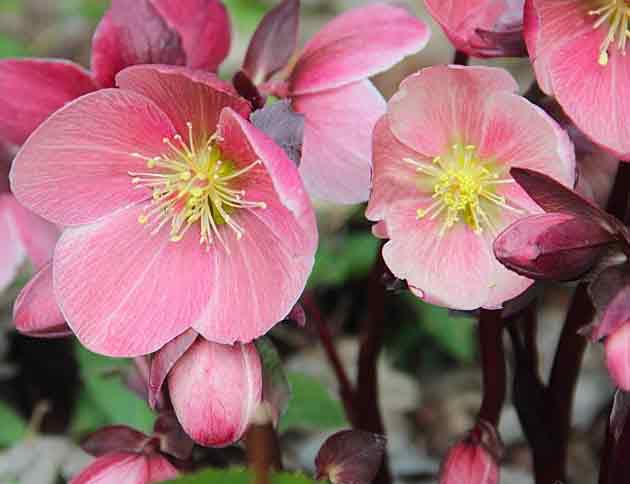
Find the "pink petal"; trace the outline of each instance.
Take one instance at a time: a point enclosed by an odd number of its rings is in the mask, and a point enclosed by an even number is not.
[[[209,342],[200,337],[174,367],[168,378],[169,389],[174,409],[183,428],[190,437],[201,445],[220,447],[232,444],[242,437],[262,396],[262,371],[260,358],[253,344],[229,346]]]
[[[19,235],[21,242],[24,247],[29,258],[35,269],[39,269],[52,258],[53,251],[60,234],[60,230],[54,225],[48,222],[26,209],[11,196],[11,210]]]
[[[230,19],[227,10],[220,0],[188,0],[183,2],[179,0],[151,0],[152,5],[159,11],[165,21],[171,28],[179,33],[186,53],[186,64],[189,68],[216,71],[229,52],[231,37]]]
[[[243,99],[239,97],[231,86],[210,73],[182,68],[166,66],[136,66],[124,70],[116,78],[118,86],[142,94],[155,102],[168,116],[178,132],[187,140],[189,131],[186,123],[191,122],[196,141],[206,142],[208,137],[216,131],[221,111],[224,107],[230,107],[244,117],[249,117],[250,105]]]
[[[275,143],[228,108],[222,115],[220,132],[222,152],[231,160],[240,160],[244,166],[258,159],[262,161],[266,171],[255,175],[245,187],[247,199],[266,202],[266,209],[240,210],[233,217],[245,230],[244,236],[239,240],[228,232],[225,238],[228,251],[221,247],[212,252],[216,268],[215,281],[211,281],[213,294],[203,315],[192,326],[209,340],[229,344],[238,341],[247,342],[265,333],[276,323],[286,317],[300,296],[312,267],[317,241],[317,232],[313,209],[303,188],[295,166]],[[245,294],[249,304],[241,304]]]
[[[129,172],[146,171],[146,161],[131,155],[136,152],[148,157],[160,155],[166,150],[162,138],[173,136],[173,127],[162,111],[150,100],[138,94],[122,90],[106,89],[82,97],[56,113],[40,126],[18,154],[13,164],[11,175],[12,190],[22,204],[44,218],[61,225],[71,225],[91,222],[122,207],[148,198],[150,191],[135,190]]]
[[[186,55],[179,33],[169,26],[150,0],[112,0],[111,7],[102,19],[94,35],[92,46],[92,68],[95,78],[101,87],[113,87],[116,74],[126,67],[139,64],[166,64],[185,65]]]
[[[294,95],[311,93],[334,88],[367,78],[391,67],[407,56],[421,50],[429,40],[430,30],[423,22],[412,16],[403,8],[381,3],[376,3],[349,11],[330,22],[308,43],[293,70],[290,78],[291,90]]]
[[[489,95],[497,91],[517,92],[517,84],[506,70],[486,67],[436,66],[424,69],[401,82],[400,90],[390,100],[388,113],[391,130],[400,141],[409,147],[428,156],[442,155],[455,142],[477,145],[481,139],[484,115],[484,107]]]
[[[405,146],[396,139],[390,130],[388,116],[383,116],[378,122],[374,130],[374,151],[373,155],[374,165],[372,179],[373,187],[366,212],[366,216],[369,220],[376,221],[383,219],[389,206],[399,201],[421,199],[425,194],[428,199],[433,195],[433,186],[422,186],[424,178],[418,177],[418,173],[413,165],[404,161],[406,159],[421,161],[426,160],[425,156],[418,153]]]
[[[158,454],[152,454],[148,455],[124,452],[115,452],[99,457],[89,466],[71,480],[69,484],[149,484],[175,478],[179,473],[167,459]]]
[[[406,281],[415,288],[417,294],[428,302],[455,309],[470,310],[479,308],[486,303],[494,283],[493,279],[496,267],[494,258],[485,239],[472,231],[467,225],[460,223],[445,232],[443,236],[439,236],[442,220],[432,220],[428,217],[418,220],[417,209],[422,207],[419,202],[408,201],[399,203],[390,208],[387,221],[387,228],[390,239],[383,248],[383,256],[387,265],[395,276]]]
[[[611,47],[608,65],[602,66],[598,64],[599,47],[605,32],[601,29],[592,31],[592,16],[588,20],[591,29],[588,34],[566,44],[552,55],[549,70],[556,98],[566,113],[582,131],[596,143],[611,151],[622,159],[630,160],[630,126],[627,121],[630,117],[630,64],[630,57],[621,54],[616,46]]]
[[[16,328],[22,333],[30,336],[41,337],[54,337],[72,335],[71,330],[67,325],[56,301],[53,290],[52,273],[52,266],[49,262],[36,274],[32,278],[27,285],[23,288],[15,302],[13,309],[13,317]]]
[[[537,9],[534,6],[534,0],[525,0],[524,9],[524,38],[538,84],[542,91],[549,95],[553,95],[553,90],[547,66],[548,66],[550,51],[539,49],[539,43],[542,33],[540,27],[540,20]]]
[[[625,391],[630,391],[630,325],[627,321],[626,324],[607,337],[605,344],[606,364],[608,371],[616,386]]]
[[[61,60],[31,59],[8,59],[0,61],[0,124],[0,138],[12,144],[21,145],[34,130],[52,113],[74,99],[97,88],[87,71],[72,62]]]
[[[199,231],[189,230],[180,242],[170,242],[165,229],[152,237],[152,228],[139,224],[138,218],[144,210],[144,206],[136,206],[118,211],[92,224],[65,230],[56,248],[53,270],[54,289],[63,314],[80,341],[89,349],[98,353],[114,356],[137,356],[154,352],[187,329],[200,315],[213,291],[215,279],[222,275],[217,271],[213,251],[208,252],[199,243]]]
[[[293,109],[305,116],[304,137],[300,170],[308,191],[312,197],[340,203],[359,203],[368,199],[370,186],[372,143],[372,132],[377,121],[385,112],[386,106],[382,97],[369,81],[362,81],[324,92],[294,97],[292,105]]]
[[[179,472],[164,456],[157,454],[152,454],[147,457],[148,479],[147,483],[152,483],[165,482],[163,481],[174,479],[179,476]]]
[[[484,108],[485,116],[478,154],[483,159],[496,159],[497,163],[509,167],[516,166],[542,172],[569,187],[573,187],[575,180],[575,156],[572,142],[566,132],[545,112],[522,97],[508,92],[497,92],[489,96]]]
[[[20,267],[25,260],[26,254],[13,213],[14,199],[9,193],[2,193],[0,196],[0,292],[2,292],[15,278]]]

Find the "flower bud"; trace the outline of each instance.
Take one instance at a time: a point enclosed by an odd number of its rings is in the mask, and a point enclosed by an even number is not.
[[[560,213],[547,213],[521,219],[511,225],[497,237],[494,243],[494,253],[498,260],[509,269],[524,276],[535,279],[566,281],[578,278],[590,269],[603,254],[608,245],[615,240],[615,236],[596,220],[583,216]]]
[[[171,400],[177,417],[186,433],[200,445],[220,447],[229,445],[237,441],[243,436],[255,409],[261,401],[262,393],[262,371],[260,358],[253,344],[222,345],[198,338],[177,362],[168,376],[168,386]]]
[[[113,452],[98,458],[78,475],[71,480],[69,484],[146,484],[163,481],[177,477],[178,472],[172,464],[161,454],[153,453]]]
[[[610,375],[617,387],[625,391],[630,391],[630,324],[626,323],[607,337],[605,343],[606,364]]]

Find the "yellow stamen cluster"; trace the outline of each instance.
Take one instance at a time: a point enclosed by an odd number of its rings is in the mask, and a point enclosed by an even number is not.
[[[626,46],[630,37],[630,5],[627,0],[600,0],[601,7],[593,10],[589,10],[589,15],[598,17],[594,25],[595,30],[607,22],[608,24],[608,32],[600,47],[598,63],[603,66],[607,66],[609,59],[609,48],[616,43],[618,48],[624,56],[626,52]]]
[[[432,221],[442,215],[444,219],[440,232],[440,236],[457,223],[463,221],[477,233],[481,233],[485,228],[489,228],[493,233],[497,232],[492,221],[493,215],[490,210],[493,206],[521,213],[518,208],[510,206],[504,197],[496,194],[496,186],[515,182],[510,178],[501,178],[498,167],[489,162],[484,162],[478,158],[475,146],[458,143],[451,146],[450,151],[443,156],[437,156],[430,162],[405,158],[403,161],[415,167],[416,171],[427,178],[433,190],[432,197],[435,201],[426,208],[417,209],[418,220],[427,217]]]
[[[152,190],[152,198],[149,208],[138,217],[139,224],[153,226],[152,234],[156,234],[166,225],[170,223],[170,240],[174,242],[180,241],[191,227],[198,224],[200,232],[200,243],[208,249],[216,238],[227,248],[220,227],[227,226],[234,232],[238,240],[244,235],[244,229],[234,218],[234,212],[238,209],[266,208],[265,203],[245,200],[246,191],[242,187],[245,175],[261,164],[259,160],[239,169],[233,161],[224,159],[221,151],[217,145],[215,136],[208,137],[207,141],[198,145],[195,142],[191,123],[187,123],[188,127],[188,143],[179,134],[170,139],[164,138],[167,153],[156,157],[147,157],[136,152],[130,155],[145,160],[148,169],[146,173],[128,172],[136,188]]]

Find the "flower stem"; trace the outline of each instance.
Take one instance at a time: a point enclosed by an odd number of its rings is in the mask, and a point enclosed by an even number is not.
[[[497,427],[506,394],[506,378],[505,357],[503,343],[503,323],[500,310],[489,310],[481,309],[479,316],[479,340],[483,377],[483,397],[478,417]]]
[[[277,434],[273,426],[271,412],[270,408],[266,404],[262,404],[257,409],[245,437],[245,442],[249,467],[254,474],[255,478],[254,484],[271,484],[270,471],[278,471],[282,469],[281,452]]]

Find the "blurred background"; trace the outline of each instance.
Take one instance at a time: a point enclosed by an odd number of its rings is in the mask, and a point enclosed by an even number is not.
[[[23,338],[11,330],[11,305],[17,293],[28,279],[30,269],[25,267],[19,280],[0,298],[0,450],[0,483],[55,484],[85,465],[88,459],[75,444],[88,433],[106,424],[124,423],[148,432],[154,418],[145,403],[125,388],[124,381],[129,372],[129,362],[100,357],[80,348],[73,340],[46,341]],[[399,483],[433,483],[444,451],[473,426],[481,395],[481,378],[478,362],[474,315],[456,314],[424,304],[402,291],[388,308],[385,354],[379,365],[382,407],[389,438],[391,464]],[[366,313],[365,289],[369,271],[378,249],[378,242],[371,234],[361,206],[318,206],[321,242],[308,291],[316,298],[335,336],[336,345],[351,375],[355,370],[358,325]],[[312,469],[314,457],[323,440],[335,430],[346,425],[337,395],[337,387],[311,321],[303,329],[289,323],[280,325],[271,334],[284,359],[293,389],[293,400],[281,424],[283,447],[288,467]],[[0,0],[0,58],[25,56],[69,58],[89,67],[90,40],[95,27],[109,3],[105,0]],[[578,389],[569,470],[574,484],[596,483],[597,462],[611,390],[597,346],[589,349]],[[421,0],[403,1],[433,27],[433,38],[422,54],[411,57],[373,81],[388,98],[404,77],[424,66],[450,62],[454,51],[425,11]],[[250,36],[263,14],[277,2],[269,0],[225,0],[233,21],[233,51],[219,74],[228,80],[240,65]],[[499,429],[507,448],[502,482],[508,484],[530,483],[530,457],[513,407],[507,403]],[[545,288],[545,309],[541,314],[539,338],[543,376],[549,369],[570,289],[550,286]],[[366,3],[360,0],[302,0],[301,35],[305,41],[337,12]],[[527,60],[491,61],[511,69],[525,91],[533,77]],[[210,451],[202,457],[209,464],[224,465],[239,459],[238,451]],[[1,477],[11,474],[19,476],[17,481]]]

